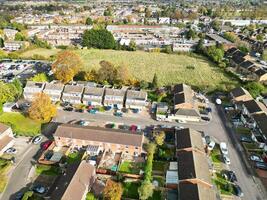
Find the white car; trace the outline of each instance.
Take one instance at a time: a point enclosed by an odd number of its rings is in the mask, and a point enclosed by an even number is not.
[[[230,159],[227,155],[223,155],[223,159],[225,163],[225,164],[230,165]]]
[[[17,152],[17,150],[15,148],[11,147],[12,148],[8,148],[5,152],[5,153],[10,154],[16,154]]]
[[[32,141],[33,144],[39,144],[43,138],[41,135],[37,135],[39,136],[34,137]]]
[[[215,143],[212,139],[208,145],[208,150],[210,151],[214,149],[212,148],[214,148],[216,143]]]
[[[251,161],[260,162],[265,162],[263,160],[260,156],[256,155],[251,155],[250,158]]]
[[[228,150],[227,146],[225,142],[221,142],[220,144],[220,148],[221,152],[225,155],[228,155]]]

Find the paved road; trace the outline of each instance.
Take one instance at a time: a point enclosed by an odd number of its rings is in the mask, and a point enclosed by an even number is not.
[[[214,137],[220,142],[226,142],[228,146],[229,150],[229,155],[231,162],[230,167],[236,174],[238,181],[238,183],[243,190],[244,196],[242,199],[247,200],[267,200],[267,195],[265,189],[259,181],[259,179],[253,176],[253,172],[249,165],[247,165],[247,161],[244,157],[244,153],[240,144],[233,136],[234,136],[229,123],[223,123],[227,121],[225,117],[224,113],[220,107],[217,107],[213,104],[211,104],[212,111],[212,121],[207,124],[183,124],[164,122],[158,122],[149,118],[141,118],[137,115],[133,115],[133,117],[123,117],[121,118],[110,115],[104,114],[95,114],[68,112],[67,115],[65,111],[59,111],[58,116],[55,121],[65,123],[75,119],[82,120],[96,121],[100,124],[105,124],[106,121],[128,124],[128,125],[135,124],[140,125],[144,127],[151,125],[161,124],[187,127],[202,131],[209,135]]]
[[[15,167],[11,172],[10,178],[8,182],[7,186],[4,192],[0,198],[2,200],[13,200],[17,192],[21,191],[25,192],[28,188],[30,185],[29,181],[27,180],[30,170],[32,166],[31,162],[35,160],[39,157],[41,152],[40,147],[40,145],[37,145],[29,144],[29,146],[20,158],[17,158],[16,162]],[[53,124],[50,125],[45,127],[42,131],[44,135],[46,135],[52,131],[50,130],[54,130]],[[45,141],[45,137],[44,139],[41,141]]]
[[[30,161],[31,161],[33,157],[36,153],[38,151],[39,147],[38,145],[30,145],[28,149],[24,154],[22,158],[18,160],[17,161],[15,168],[13,170],[7,186],[1,198],[1,200],[5,200],[12,199],[14,198],[14,194],[23,189],[27,184],[28,183],[27,178],[32,165]]]

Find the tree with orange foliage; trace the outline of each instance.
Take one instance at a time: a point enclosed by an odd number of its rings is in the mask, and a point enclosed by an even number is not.
[[[56,60],[52,65],[52,69],[55,76],[55,77],[63,83],[68,83],[68,82],[73,80],[73,78],[79,71],[82,65],[82,60],[81,62],[80,56],[75,53],[71,51],[63,51],[57,55],[57,59]]]
[[[52,103],[50,98],[47,94],[43,93],[40,93],[36,94],[32,103],[28,111],[29,117],[32,119],[39,121],[45,122],[49,122],[50,121],[52,117],[56,116],[56,111],[57,113],[56,106],[53,104]]]
[[[118,183],[111,180],[108,180],[105,187],[103,192],[104,200],[120,200],[123,192],[123,189],[121,183]]]

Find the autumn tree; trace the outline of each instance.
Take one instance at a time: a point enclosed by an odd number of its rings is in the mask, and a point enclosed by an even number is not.
[[[117,69],[117,78],[119,83],[120,81],[120,83],[125,85],[129,84],[129,83],[131,80],[130,73],[128,67],[124,65],[120,65]]]
[[[164,144],[165,137],[165,133],[163,131],[159,133],[155,136],[155,140],[156,144],[160,146]]]
[[[48,76],[44,73],[39,73],[37,74],[31,78],[30,79],[31,81],[38,82],[48,82],[49,80]]]
[[[120,200],[123,192],[123,189],[121,183],[118,183],[111,180],[108,180],[104,189],[103,194],[104,200]]]
[[[64,83],[68,83],[69,81],[73,80],[73,77],[78,73],[80,68],[81,68],[82,64],[80,57],[76,53],[69,51],[63,51],[63,52],[58,54],[57,57],[56,61],[52,64],[52,69],[56,78],[57,79]]]
[[[118,71],[117,70],[113,64],[107,61],[104,61],[104,60],[100,62],[100,66],[101,66],[99,70],[98,71],[98,78],[100,82],[108,82],[108,83],[112,84],[116,83],[118,75]]]
[[[36,94],[32,103],[28,111],[29,117],[32,119],[39,121],[45,122],[49,122],[53,116],[54,117],[56,114],[56,106],[53,104],[52,103],[50,98],[47,94],[43,93],[40,93]]]

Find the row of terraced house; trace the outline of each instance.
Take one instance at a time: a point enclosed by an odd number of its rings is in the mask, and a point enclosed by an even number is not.
[[[147,104],[147,92],[143,91],[139,91],[126,88],[119,89],[102,87],[96,87],[92,85],[85,84],[67,85],[60,83],[53,82],[49,83],[41,82],[36,82],[28,81],[24,89],[24,98],[29,101],[32,101],[35,95],[42,92],[50,96],[51,100],[54,102],[62,101],[67,102],[74,104],[81,104],[97,106],[107,106],[116,107],[120,109],[124,107],[132,109],[144,109]]]
[[[239,87],[231,91],[230,96],[234,105],[235,105],[235,112],[237,112],[238,119],[235,123],[237,124],[235,125],[243,125],[249,128],[250,128],[251,138],[254,141],[258,144],[259,148],[261,148],[265,150],[267,150],[267,110],[266,103],[264,106],[264,103],[260,101],[254,100],[253,98],[248,91],[241,87]]]

